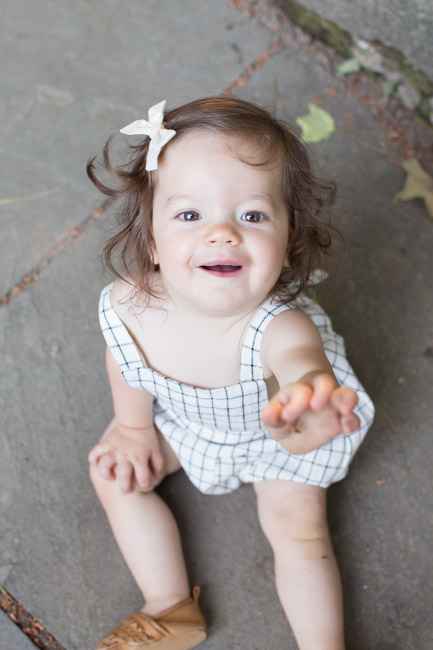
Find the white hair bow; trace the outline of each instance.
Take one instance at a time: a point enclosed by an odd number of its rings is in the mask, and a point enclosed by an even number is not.
[[[146,135],[150,137],[150,141],[146,161],[146,171],[153,171],[157,169],[158,165],[158,157],[161,151],[162,147],[166,145],[173,137],[177,132],[173,130],[164,129],[163,124],[163,119],[166,100],[164,100],[149,108],[148,113],[148,121],[141,119],[135,121],[120,129],[120,132],[129,135]]]

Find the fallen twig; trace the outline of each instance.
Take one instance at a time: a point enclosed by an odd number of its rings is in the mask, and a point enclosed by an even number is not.
[[[40,622],[36,619],[0,584],[0,607],[7,615],[22,631],[35,645],[43,650],[66,650],[46,629]]]

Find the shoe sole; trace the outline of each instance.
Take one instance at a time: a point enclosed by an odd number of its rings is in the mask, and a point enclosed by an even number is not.
[[[189,650],[203,642],[206,638],[207,635],[205,630],[195,630],[178,637],[170,637],[159,640],[153,644],[142,646],[143,650],[155,648],[155,650]]]

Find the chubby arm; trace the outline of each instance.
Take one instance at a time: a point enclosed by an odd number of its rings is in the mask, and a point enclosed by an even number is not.
[[[123,380],[120,369],[111,352],[107,347],[106,356],[106,365],[111,388],[114,408],[115,418],[105,432],[101,440],[89,453],[89,463],[97,467],[102,477],[108,480],[116,480],[124,493],[132,491],[136,485],[143,489],[150,489],[163,471],[163,460],[157,434],[153,422],[152,406],[154,397],[146,391],[129,387]]]
[[[352,434],[359,426],[359,419],[353,412],[357,402],[357,395],[353,390],[339,386],[324,352],[320,334],[311,320],[301,310],[293,309],[282,313],[274,319],[265,332],[262,347],[262,361],[264,370],[276,377],[280,389],[271,399],[268,406],[262,411],[261,417],[270,435],[279,441],[286,450],[294,454],[304,454],[325,444],[341,433]]]

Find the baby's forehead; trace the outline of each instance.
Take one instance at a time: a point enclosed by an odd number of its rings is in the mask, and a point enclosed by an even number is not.
[[[253,133],[247,134],[242,134],[227,132],[217,129],[205,128],[201,129],[197,128],[173,138],[166,148],[165,154],[167,158],[180,157],[188,159],[188,155],[197,155],[210,156],[215,155],[232,157],[247,165],[255,167],[259,170],[281,168],[282,164],[281,152],[277,146],[272,147],[258,134]]]
[[[155,174],[154,195],[155,205],[173,205],[179,202],[217,203],[252,200],[272,203],[285,195],[282,168],[277,155],[271,158],[265,156],[261,150],[254,142],[214,130],[205,131],[183,134],[177,140],[173,138],[165,151],[158,169]]]

